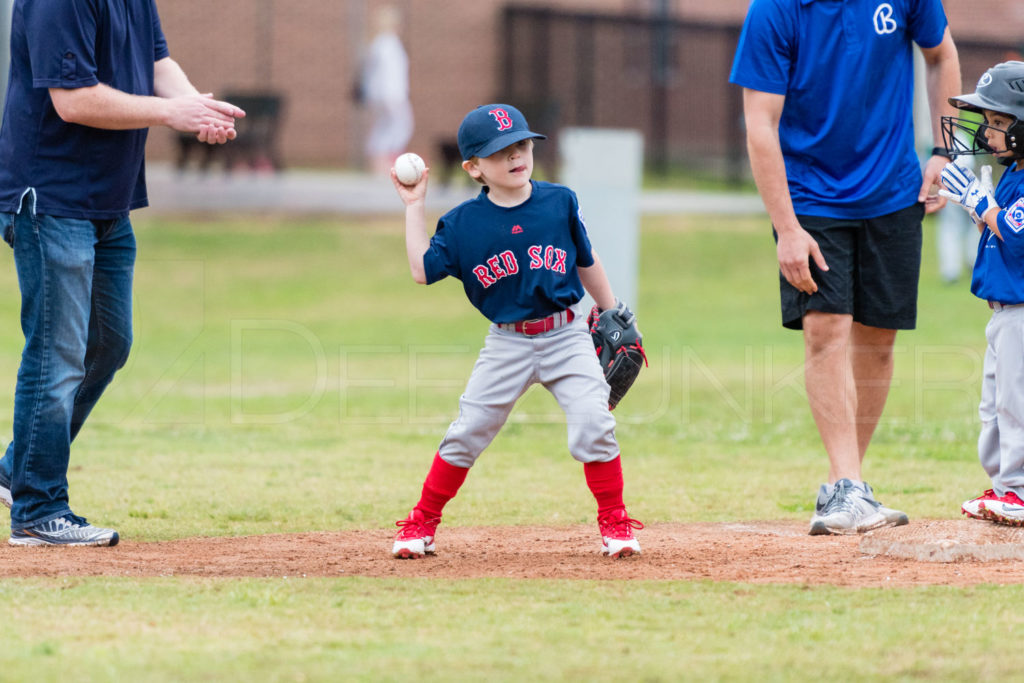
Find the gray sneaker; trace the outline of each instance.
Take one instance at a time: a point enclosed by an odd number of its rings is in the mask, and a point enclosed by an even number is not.
[[[11,484],[0,477],[0,503],[10,509],[13,505],[13,498],[11,492]]]
[[[83,518],[70,514],[32,527],[12,532],[8,545],[17,546],[41,546],[45,545],[64,546],[116,546],[119,540],[119,535],[115,530],[92,526]]]
[[[877,501],[874,496],[873,489],[865,481],[866,494],[864,497],[870,502],[877,506],[878,512],[884,516],[886,522],[884,526],[901,526],[909,523],[909,518],[907,514],[901,511],[889,508]]]
[[[815,513],[811,521],[810,535],[839,534],[851,534],[862,533],[876,528],[905,524],[909,521],[904,513],[884,507],[874,499],[872,490],[865,483],[866,491],[857,487],[848,479],[841,479],[836,482],[832,496],[828,497],[824,484],[819,490]]]

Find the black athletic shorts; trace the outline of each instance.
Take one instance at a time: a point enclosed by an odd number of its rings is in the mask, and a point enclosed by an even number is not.
[[[867,326],[888,329],[914,329],[916,322],[918,284],[921,260],[923,204],[917,203],[907,208],[884,216],[867,219],[845,219],[798,215],[801,226],[816,240],[828,266],[829,271],[821,271],[811,258],[810,269],[819,290],[811,296],[795,288],[779,272],[783,326],[792,329],[802,329],[802,317],[809,311],[852,315],[855,321]]]

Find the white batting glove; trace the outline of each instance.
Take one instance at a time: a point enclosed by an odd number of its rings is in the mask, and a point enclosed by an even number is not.
[[[992,173],[991,166],[986,165],[981,168],[981,179],[977,178],[971,169],[960,165],[955,161],[947,164],[941,172],[941,180],[946,189],[940,189],[939,194],[960,204],[969,214],[976,223],[983,223],[983,216],[990,208],[998,206],[993,196]]]

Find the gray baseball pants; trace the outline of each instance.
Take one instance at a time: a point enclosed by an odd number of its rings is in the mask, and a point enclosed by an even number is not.
[[[460,414],[450,426],[439,447],[439,456],[453,466],[469,468],[492,441],[506,421],[515,403],[531,385],[539,383],[552,393],[567,417],[568,449],[573,458],[583,463],[611,461],[620,454],[615,435],[615,420],[608,409],[609,389],[598,361],[592,339],[582,317],[571,323],[534,337],[503,330],[492,324],[485,342],[460,401]]]
[[[1024,499],[1024,305],[1006,306],[997,305],[986,327],[987,348],[983,368],[983,382],[979,413],[982,425],[978,443],[978,451],[980,462],[992,481],[994,490],[999,497],[1011,490]]]

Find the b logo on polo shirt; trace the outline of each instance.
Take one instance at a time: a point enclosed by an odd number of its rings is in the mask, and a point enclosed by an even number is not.
[[[893,6],[888,3],[882,3],[876,8],[873,19],[874,24],[874,28],[877,34],[882,35],[893,33],[897,30],[898,26],[893,16],[894,12]]]
[[[1015,233],[1019,233],[1024,227],[1024,198],[1020,198],[1011,206],[1007,210],[1005,216],[1007,223]]]

